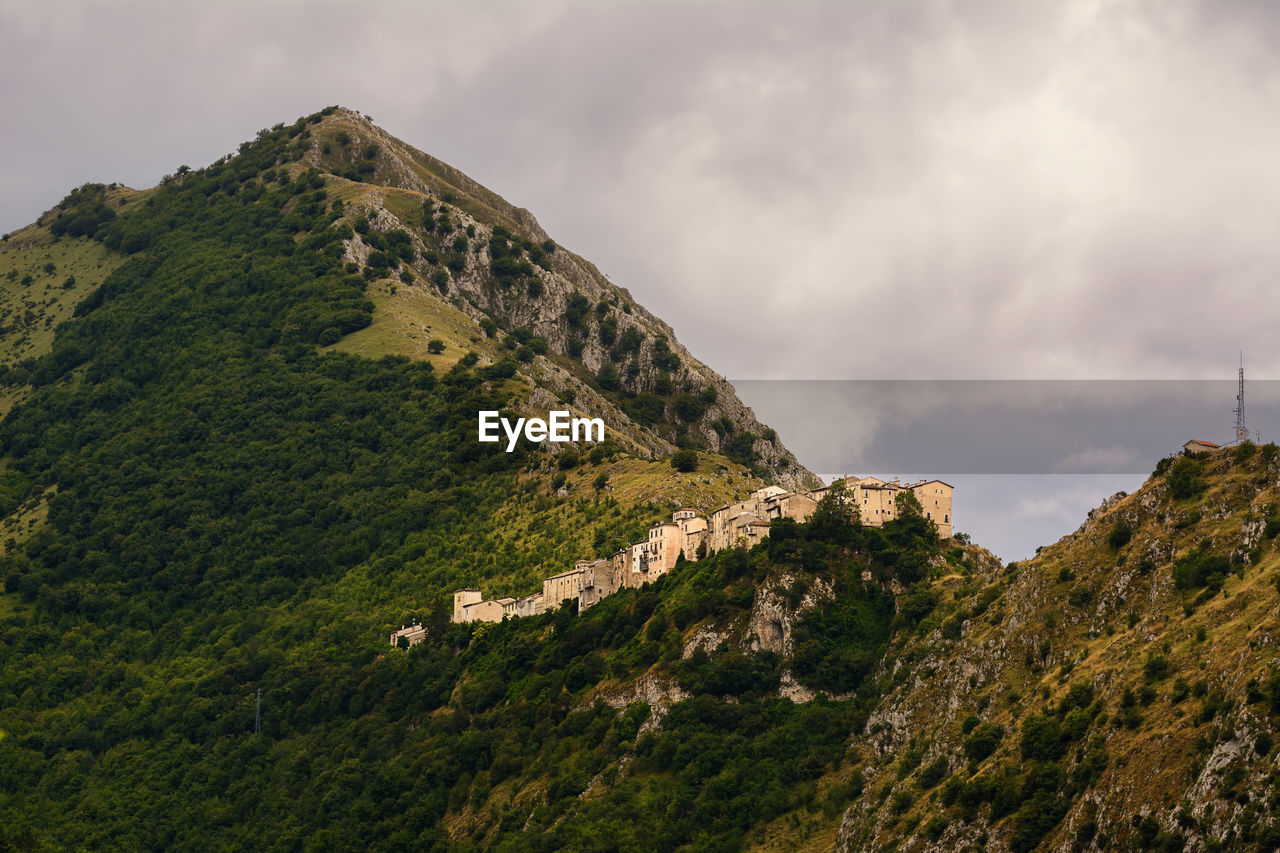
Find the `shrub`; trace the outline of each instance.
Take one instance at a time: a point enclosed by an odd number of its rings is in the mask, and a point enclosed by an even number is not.
[[[321,332],[318,339],[318,343],[323,346],[331,345],[337,342],[341,336],[340,331],[335,327],[329,327]]]
[[[607,391],[616,391],[620,389],[621,385],[621,380],[617,368],[610,362],[605,361],[597,373],[597,380],[601,388]]]
[[[498,380],[510,378],[516,375],[517,369],[517,365],[515,361],[509,358],[505,358],[484,368],[484,378],[491,380]]]
[[[1052,761],[1062,756],[1063,737],[1057,720],[1039,713],[1030,715],[1023,721],[1020,748],[1022,759]]]
[[[1085,607],[1089,605],[1093,598],[1093,594],[1091,590],[1083,587],[1077,587],[1072,589],[1068,596],[1068,603],[1074,607]]]
[[[655,340],[652,362],[655,367],[673,374],[681,365],[680,357],[670,350],[666,337],[660,337]]]
[[[1171,497],[1177,500],[1194,498],[1207,488],[1207,482],[1202,478],[1203,468],[1203,460],[1185,456],[1178,459],[1172,466],[1168,476]]]
[[[901,598],[898,605],[898,612],[907,624],[914,625],[918,623],[932,612],[937,604],[938,598],[936,592],[922,585],[913,589]]]
[[[557,465],[562,470],[568,470],[578,466],[580,459],[580,455],[576,449],[569,447],[562,451],[557,457]]]
[[[1058,715],[1064,715],[1072,710],[1086,708],[1092,703],[1095,693],[1093,686],[1088,682],[1074,682],[1058,705]]]
[[[445,343],[439,339],[430,339],[427,344],[428,353],[437,354],[443,353],[445,349]]]
[[[1112,549],[1118,550],[1131,541],[1133,533],[1133,528],[1129,521],[1125,519],[1118,519],[1110,531],[1108,538],[1108,543]]]
[[[676,470],[681,472],[688,473],[697,470],[698,464],[698,455],[696,451],[692,449],[684,449],[675,452],[672,456],[670,462],[671,466]]]
[[[1144,667],[1144,675],[1148,681],[1155,681],[1164,679],[1170,674],[1170,664],[1167,658],[1163,655],[1148,654]]]
[[[696,423],[706,411],[708,403],[701,397],[691,394],[681,394],[676,398],[674,409],[678,418],[687,423]]]
[[[972,763],[976,764],[993,754],[998,747],[1004,735],[1003,727],[994,723],[987,722],[977,725],[964,741],[963,748],[966,756]]]
[[[942,782],[948,774],[949,766],[947,758],[943,755],[920,771],[917,781],[922,790],[927,790],[933,788]]]
[[[583,321],[589,311],[590,303],[585,296],[575,293],[569,299],[563,316],[571,329],[583,329]]]
[[[937,841],[943,835],[950,824],[950,819],[943,815],[936,815],[927,822],[922,830],[923,835],[928,839],[932,841]]]
[[[1215,591],[1220,589],[1230,568],[1230,563],[1226,556],[1201,549],[1179,558],[1174,564],[1173,573],[1175,584],[1179,589],[1190,590],[1206,587]]]

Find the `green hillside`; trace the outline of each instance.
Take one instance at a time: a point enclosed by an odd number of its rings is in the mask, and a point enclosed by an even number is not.
[[[207,170],[185,170],[145,195],[89,184],[5,244],[5,393],[13,408],[0,427],[4,594],[0,599],[6,650],[0,701],[0,821],[13,844],[172,847],[177,820],[196,808],[211,810],[190,839],[205,837],[248,803],[218,782],[186,779],[190,756],[265,744],[244,727],[247,697],[262,688],[269,701],[265,726],[282,744],[319,722],[354,747],[378,699],[359,688],[385,651],[386,630],[411,618],[432,618],[456,586],[481,583],[496,593],[523,591],[582,557],[607,552],[684,503],[708,510],[761,482],[737,463],[705,453],[697,471],[679,475],[660,457],[610,444],[574,463],[534,448],[509,454],[475,441],[476,411],[517,403],[537,373],[477,326],[467,341],[461,316],[439,302],[429,323],[451,341],[439,358],[383,354],[360,347],[358,333],[376,328],[377,303],[404,280],[385,266],[351,270],[342,250],[350,235],[332,179],[297,164],[319,114],[270,131]],[[174,820],[136,818],[161,803]]]

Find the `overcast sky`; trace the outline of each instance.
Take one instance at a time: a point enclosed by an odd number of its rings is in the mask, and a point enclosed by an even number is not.
[[[884,2],[600,2],[64,2],[0,0],[1,229],[25,225],[84,180],[149,186],[182,163],[202,167],[267,126],[337,103],[367,112],[386,130],[445,160],[534,214],[556,240],[587,257],[672,326],[694,353],[730,379],[895,378],[1232,378],[1240,348],[1254,376],[1274,376],[1280,352],[1274,328],[1280,296],[1280,167],[1280,4],[1251,0],[1029,3],[1025,0]]]

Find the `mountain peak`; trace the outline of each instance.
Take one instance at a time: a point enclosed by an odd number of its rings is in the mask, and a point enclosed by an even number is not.
[[[684,447],[721,453],[752,468],[761,477],[795,489],[817,481],[739,399],[732,385],[682,347],[670,326],[638,304],[629,291],[610,282],[593,264],[557,245],[529,211],[512,204],[457,169],[391,135],[358,111],[336,106],[311,116],[297,136],[295,175],[313,168],[329,193],[343,201],[340,221],[355,231],[346,242],[345,261],[375,283],[375,303],[386,321],[399,324],[401,353],[418,358],[411,330],[423,320],[409,305],[434,315],[446,306],[466,316],[474,326],[456,322],[446,346],[460,354],[475,348],[483,360],[511,356],[531,337],[544,342],[546,351],[521,360],[536,392],[525,401],[529,411],[544,410],[547,396],[593,408],[644,453],[662,456]],[[407,243],[402,254],[383,266],[387,234]],[[386,329],[356,334],[346,345],[359,348]],[[514,337],[518,345],[505,352],[497,345]]]

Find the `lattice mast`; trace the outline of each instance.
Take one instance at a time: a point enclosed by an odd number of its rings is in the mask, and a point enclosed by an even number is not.
[[[1235,437],[1236,441],[1246,441],[1249,436],[1245,418],[1245,376],[1243,366],[1242,352],[1238,376],[1238,384],[1237,405],[1234,411],[1236,416]]]

